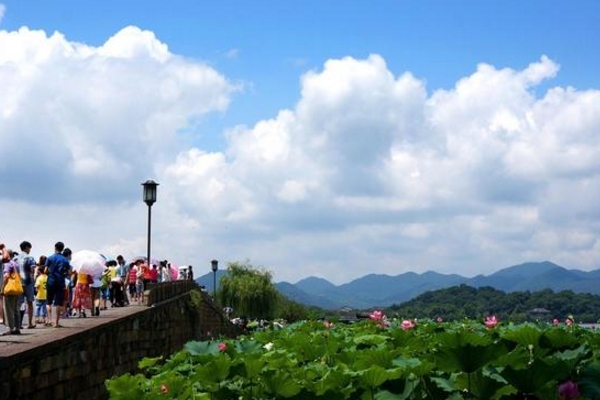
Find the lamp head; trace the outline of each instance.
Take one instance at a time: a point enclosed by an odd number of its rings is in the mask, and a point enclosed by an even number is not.
[[[157,186],[160,185],[152,180],[147,180],[146,182],[142,183],[143,189],[143,200],[148,206],[152,206],[156,201],[157,197]]]
[[[212,260],[211,263],[211,267],[213,272],[216,272],[218,269],[218,260]]]

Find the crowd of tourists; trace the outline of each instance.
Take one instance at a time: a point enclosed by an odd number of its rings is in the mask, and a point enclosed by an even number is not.
[[[194,280],[192,266],[176,269],[168,261],[150,262],[141,257],[127,263],[122,255],[117,256],[115,260],[106,260],[102,273],[94,276],[76,271],[71,264],[73,252],[60,241],[55,244],[53,254],[48,256],[41,255],[37,260],[31,255],[32,244],[26,240],[21,243],[18,251],[13,251],[0,241],[0,266],[3,274],[2,287],[0,294],[0,323],[5,325],[8,329],[5,334],[20,335],[22,329],[32,329],[38,326],[61,328],[60,318],[87,318],[87,311],[93,317],[99,316],[101,310],[106,310],[110,307],[123,307],[134,303],[143,304],[145,291],[148,284],[181,279]]]

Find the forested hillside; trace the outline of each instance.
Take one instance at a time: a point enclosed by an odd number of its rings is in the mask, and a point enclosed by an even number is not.
[[[434,318],[441,317],[445,320],[462,319],[462,318],[479,319],[490,314],[495,314],[502,320],[508,320],[516,322],[537,319],[549,320],[556,318],[562,321],[569,315],[573,315],[577,322],[596,322],[600,317],[600,296],[569,291],[554,292],[550,289],[534,292],[514,292],[508,293],[489,287],[474,288],[466,285],[461,285],[448,288],[426,292],[411,300],[400,304],[391,306],[388,310],[389,315],[396,315],[402,318]],[[548,309],[548,314],[531,313],[535,309]]]

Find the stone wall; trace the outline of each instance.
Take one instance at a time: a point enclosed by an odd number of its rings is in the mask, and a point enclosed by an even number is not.
[[[103,399],[108,397],[104,384],[105,380],[113,376],[136,371],[138,362],[144,357],[167,356],[181,349],[188,340],[237,335],[236,328],[223,317],[206,292],[202,291],[192,282],[174,282],[158,285],[151,290],[149,299],[150,305],[135,313],[77,333],[66,338],[56,340],[7,357],[0,358],[0,400],[26,399],[30,400],[63,399]]]

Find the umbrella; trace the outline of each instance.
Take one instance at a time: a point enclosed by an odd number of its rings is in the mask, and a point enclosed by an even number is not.
[[[139,260],[143,261],[145,264],[147,260],[147,256],[136,256],[138,257],[134,257],[129,261],[134,263]],[[160,262],[159,260],[155,259],[151,259],[151,261],[150,265],[155,265],[159,266]]]
[[[82,250],[72,254],[71,264],[76,272],[86,274],[96,277],[100,277],[104,270],[106,259],[99,253],[94,251],[86,250]]]

